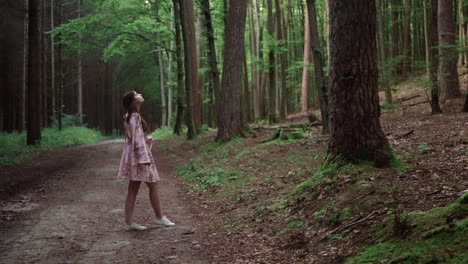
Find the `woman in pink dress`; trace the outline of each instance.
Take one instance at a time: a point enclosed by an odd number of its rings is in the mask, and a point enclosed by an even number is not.
[[[132,91],[128,91],[123,96],[123,104],[127,112],[124,116],[124,123],[126,143],[123,150],[118,173],[118,178],[129,179],[128,192],[125,204],[125,222],[127,231],[136,230],[140,231],[146,229],[146,227],[133,222],[133,215],[136,198],[141,182],[145,182],[149,189],[149,198],[156,217],[155,223],[165,226],[175,226],[167,217],[162,215],[159,198],[159,184],[160,178],[151,152],[152,142],[152,136],[144,136],[148,132],[148,128],[144,119],[139,113],[141,105],[144,101],[142,95]]]

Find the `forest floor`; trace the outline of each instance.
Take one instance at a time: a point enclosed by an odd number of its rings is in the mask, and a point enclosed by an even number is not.
[[[124,141],[117,140],[55,150],[37,155],[21,165],[1,168],[2,177],[11,178],[10,185],[0,187],[0,256],[3,263],[340,263],[360,253],[373,244],[393,240],[396,229],[387,223],[390,216],[399,216],[405,220],[405,213],[410,213],[413,223],[402,222],[402,233],[417,232],[418,212],[449,205],[468,190],[468,115],[460,113],[463,99],[443,102],[444,114],[432,116],[424,89],[418,87],[418,78],[399,85],[395,98],[397,104],[382,112],[381,124],[399,161],[391,168],[377,169],[364,163],[346,166],[327,171],[319,168],[327,152],[327,136],[321,135],[319,126],[310,128],[306,139],[265,141],[275,133],[275,129],[268,126],[256,126],[245,138],[222,144],[214,142],[215,131],[206,132],[190,143],[181,136],[155,142],[153,151],[161,176],[161,191],[163,210],[178,226],[171,228],[158,227],[151,223],[154,217],[146,193],[147,187],[142,185],[136,208],[135,220],[150,227],[146,232],[123,232],[123,206],[126,190],[126,182],[115,178]],[[464,263],[448,261],[454,256],[467,260],[468,242],[461,232],[465,240],[450,249],[444,248],[438,263]],[[443,215],[448,228],[467,220],[466,205],[459,215]],[[307,122],[307,117],[298,115],[290,118],[280,126]],[[394,256],[381,256],[365,263],[388,263]],[[392,263],[419,263],[423,258],[412,261],[403,259]],[[431,226],[436,234],[447,231],[439,226]],[[407,245],[404,236],[398,236],[402,245]]]

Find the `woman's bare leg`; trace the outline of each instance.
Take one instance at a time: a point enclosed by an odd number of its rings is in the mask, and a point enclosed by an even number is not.
[[[141,182],[139,181],[131,181],[130,179],[128,187],[128,192],[125,204],[125,223],[130,226],[133,222],[133,216],[135,203],[138,192]]]
[[[157,182],[153,182],[151,183],[147,183],[147,185],[149,189],[149,196],[152,207],[157,218],[160,219],[163,217],[162,215],[159,197],[159,183]]]

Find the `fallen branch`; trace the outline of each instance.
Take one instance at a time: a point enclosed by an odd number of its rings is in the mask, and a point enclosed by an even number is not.
[[[417,95],[412,95],[408,97],[398,98],[400,99],[396,100],[396,103],[400,103],[411,100],[412,99],[422,96],[419,94],[415,94]]]
[[[330,235],[336,233],[353,226],[366,220],[372,217],[377,211],[373,211],[373,212],[369,214],[369,215],[364,218],[341,227],[339,227],[329,232],[325,235],[318,241],[320,241],[324,239]]]
[[[430,103],[430,101],[426,100],[424,101],[423,101],[407,105],[404,106],[406,107],[410,107],[421,104],[426,103]]]
[[[412,130],[408,132],[395,138],[396,139],[400,139],[408,136],[414,133],[414,130]]]

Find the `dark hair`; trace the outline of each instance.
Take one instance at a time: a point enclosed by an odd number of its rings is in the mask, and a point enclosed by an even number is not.
[[[123,105],[125,109],[127,112],[127,116],[125,120],[128,123],[133,112],[134,113],[138,113],[140,116],[140,118],[142,125],[144,133],[148,133],[149,130],[147,125],[145,121],[141,115],[133,102],[134,102],[136,92],[133,89],[132,91],[128,91],[123,94],[122,99]]]

